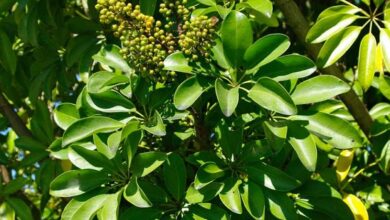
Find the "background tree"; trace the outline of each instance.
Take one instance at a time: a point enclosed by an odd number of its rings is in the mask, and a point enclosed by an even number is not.
[[[329,1],[289,0],[130,0],[1,0],[0,9],[0,217],[6,219],[302,219],[388,219],[390,215],[389,199],[390,149],[390,3],[384,0]]]

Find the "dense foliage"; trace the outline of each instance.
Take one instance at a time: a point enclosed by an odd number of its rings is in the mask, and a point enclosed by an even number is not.
[[[390,219],[390,75],[390,2],[384,0],[326,1],[295,0],[0,0],[0,219],[146,219]]]

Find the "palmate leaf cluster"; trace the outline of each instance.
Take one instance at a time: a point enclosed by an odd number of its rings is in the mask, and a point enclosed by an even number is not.
[[[0,162],[12,172],[11,180],[0,185],[0,216],[9,219],[207,219],[354,219],[382,219],[390,216],[388,181],[390,170],[390,106],[389,102],[390,38],[390,3],[381,0],[352,3],[346,1],[322,6],[311,1],[299,6],[316,14],[313,24],[306,37],[307,44],[323,43],[317,57],[310,58],[303,46],[290,31],[276,1],[263,0],[229,1],[209,0],[185,1],[151,0],[127,1],[137,12],[124,10],[118,13],[113,0],[98,1],[107,8],[103,15],[120,14],[117,25],[125,24],[120,32],[111,22],[102,22],[102,11],[95,1],[63,1],[58,5],[49,0],[20,2],[9,1],[0,4],[0,90],[15,107],[20,117],[24,118],[31,135],[16,135],[13,130],[3,133],[1,142]],[[158,63],[151,65],[135,61],[124,53],[140,33],[156,45],[164,46],[163,40],[168,36],[169,53],[159,54]],[[337,96],[355,91],[368,108],[373,122],[369,135],[363,132],[345,104]],[[212,22],[213,33],[198,39],[209,45],[201,50],[198,43],[182,46],[180,34],[186,33],[185,39],[193,37],[191,31],[199,29],[193,20]],[[137,28],[149,26],[145,22],[160,22],[157,27],[164,27],[164,34],[152,39],[155,30],[138,30],[126,23],[129,18],[136,19]],[[167,11],[185,7],[191,10],[190,21],[183,21],[177,16],[169,17]],[[345,78],[321,74],[322,70],[334,65],[344,71]],[[0,116],[0,129],[14,126],[5,114]],[[133,46],[131,56],[137,56],[139,47]],[[183,31],[181,22],[186,23],[189,34]],[[156,80],[163,73],[171,76]],[[18,82],[23,75],[27,82]],[[62,14],[53,15],[56,10]]]

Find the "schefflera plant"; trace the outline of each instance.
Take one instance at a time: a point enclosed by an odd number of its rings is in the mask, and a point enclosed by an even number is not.
[[[350,85],[338,78],[326,75],[316,76],[304,81],[299,80],[316,72],[316,65],[308,58],[297,54],[282,55],[288,50],[290,43],[287,36],[280,34],[269,34],[254,42],[250,20],[243,13],[233,10],[226,17],[219,31],[220,38],[211,52],[215,62],[206,69],[202,65],[192,66],[188,64],[182,54],[176,53],[167,58],[165,68],[174,71],[188,73],[189,77],[179,85],[174,96],[174,103],[177,109],[184,110],[198,103],[199,98],[211,89],[215,90],[216,103],[209,108],[209,113],[219,107],[225,117],[218,125],[214,132],[219,149],[215,153],[197,152],[188,159],[199,168],[192,186],[194,191],[202,192],[219,197],[222,203],[231,211],[238,214],[243,213],[242,205],[254,219],[264,219],[267,205],[273,215],[283,219],[296,219],[293,203],[285,192],[291,191],[300,186],[300,182],[277,168],[270,166],[265,161],[282,150],[286,144],[291,146],[304,167],[311,172],[316,171],[317,157],[317,146],[328,151],[333,148],[346,149],[361,147],[363,141],[359,133],[350,123],[328,112],[302,106],[307,104],[323,102],[350,90]],[[259,126],[265,140],[255,136]],[[245,110],[236,111],[240,105],[245,105],[249,108]],[[295,198],[302,207],[307,208],[307,203],[299,203],[299,198]],[[215,114],[210,113],[209,119],[214,120]],[[351,216],[347,209],[346,215]],[[258,108],[252,108],[255,103]],[[309,201],[318,204],[322,202]],[[281,212],[277,207],[283,207]],[[281,205],[281,200],[286,202]]]
[[[316,154],[315,142],[311,136],[316,136],[320,139],[338,148],[348,148],[359,147],[362,142],[360,135],[347,122],[329,114],[299,110],[298,106],[325,101],[350,90],[350,86],[345,82],[333,76],[324,75],[316,76],[299,83],[300,78],[308,77],[316,71],[316,66],[309,58],[296,54],[282,55],[286,52],[290,45],[288,37],[281,34],[269,34],[253,42],[253,34],[250,21],[242,12],[232,11],[223,22],[220,32],[221,40],[217,40],[216,45],[213,49],[213,55],[216,65],[213,66],[212,71],[205,71],[201,68],[195,68],[188,66],[183,56],[177,52],[166,59],[168,69],[180,72],[185,72],[193,74],[178,86],[174,96],[174,103],[177,109],[184,110],[193,105],[205,91],[213,88],[218,101],[218,105],[225,117],[229,117],[233,115],[237,106],[248,102],[255,103],[260,107],[259,112],[268,119],[263,123],[267,134],[271,134],[288,139],[307,169],[311,171],[315,169]],[[346,128],[341,130],[328,128],[329,126]]]

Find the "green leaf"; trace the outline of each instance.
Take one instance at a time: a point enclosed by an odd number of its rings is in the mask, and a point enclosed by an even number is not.
[[[361,2],[362,2],[368,6],[370,6],[371,0],[361,0]]]
[[[264,77],[268,77],[272,78],[277,81],[283,81],[306,77],[310,75],[316,71],[316,66],[314,62],[307,57],[295,54],[290,54],[292,55],[288,55],[280,57],[266,65],[261,67],[255,75],[255,78]]]
[[[314,172],[316,168],[317,158],[317,150],[316,145],[310,134],[308,130],[302,126],[302,124],[294,122],[288,125],[288,141],[295,151],[297,153],[298,157],[307,170],[311,171],[309,172]]]
[[[229,127],[229,124],[224,121],[226,120],[221,120],[216,129],[215,132],[218,138],[219,143],[225,156],[230,159],[234,161],[237,157],[242,147],[243,141],[243,129],[241,128],[237,128]]]
[[[47,145],[31,137],[25,136],[24,136],[16,139],[14,142],[17,147],[21,149],[26,150],[33,152],[41,152],[46,150],[47,149]]]
[[[115,120],[107,117],[99,116],[92,116],[90,117],[84,118],[77,121],[70,125],[63,135],[62,146],[66,146],[75,142],[81,140],[99,132],[108,132],[116,130],[124,126],[121,122]]]
[[[174,95],[174,103],[175,107],[179,110],[184,110],[193,105],[194,102],[201,96],[205,89],[199,81],[199,77],[191,77],[186,80],[179,85]]]
[[[379,103],[375,105],[375,106],[370,109],[369,113],[373,119],[374,120],[375,120],[381,117],[388,115],[390,115],[390,104],[388,103]]]
[[[154,115],[146,121],[145,125],[142,125],[141,128],[150,133],[157,136],[165,136],[166,134],[166,127],[163,121],[159,112],[155,111]]]
[[[114,113],[125,112],[127,113],[135,109],[135,107],[133,103],[127,98],[118,92],[114,91],[104,91],[106,92],[99,93],[95,93],[87,94],[86,99],[87,102],[89,106],[98,111],[106,113]]]
[[[221,31],[221,37],[223,45],[225,56],[231,65],[233,67],[237,67],[241,65],[243,60],[244,54],[247,48],[252,44],[253,40],[253,34],[251,24],[248,18],[243,13],[236,11],[231,11],[222,24]]]
[[[277,219],[292,220],[297,220],[298,218],[295,207],[294,206],[294,202],[284,193],[270,190],[266,190],[265,193],[267,200],[268,198],[268,203],[269,209],[272,215],[276,217]]]
[[[103,206],[107,199],[109,195],[103,194],[96,194],[95,192],[91,192],[93,193],[90,193],[73,198],[66,206],[63,211],[61,217],[61,219],[65,220],[84,219],[93,219],[93,218],[101,207]]]
[[[225,175],[225,171],[222,169],[216,164],[212,162],[208,162],[204,164],[203,164],[198,170],[195,177],[194,184],[195,189],[198,190],[210,183],[221,177]]]
[[[165,70],[181,72],[186,73],[192,73],[192,67],[189,66],[187,60],[182,52],[175,52],[167,57],[164,61],[164,68]]]
[[[226,83],[222,80],[218,78],[215,82],[215,90],[219,105],[223,113],[226,117],[230,117],[234,112],[238,104],[239,100],[239,86],[233,87]]]
[[[22,177],[17,177],[17,178],[12,180],[4,186],[1,193],[0,194],[4,195],[8,195],[12,194],[16,192],[26,185],[28,182],[28,180]]]
[[[132,206],[122,211],[119,220],[139,219],[148,220],[152,220],[161,219],[161,216],[165,213],[161,210],[153,207],[151,208],[140,208],[133,206]]]
[[[198,2],[205,5],[212,6],[216,5],[216,4],[215,0],[197,0]]]
[[[333,6],[326,9],[318,16],[317,21],[322,20],[320,19],[326,18],[330,16],[338,14],[338,15],[343,14],[355,14],[358,12],[362,11],[362,9],[348,5],[335,5],[337,6]]]
[[[358,37],[363,27],[355,26],[350,26],[341,31],[327,40],[323,46],[320,51],[317,59],[317,63],[320,68],[325,68],[337,62],[349,49],[354,43]]]
[[[332,217],[332,219],[339,220],[351,220],[355,219],[351,211],[345,203],[340,199],[332,197],[305,197],[303,202],[305,206],[303,206],[301,201],[299,199],[297,202],[298,205],[306,209],[313,210],[320,212]]]
[[[105,168],[111,171],[115,170],[114,166],[111,161],[102,154],[96,151],[85,149],[87,148],[75,145],[72,145],[69,150],[68,155],[69,160],[75,165],[81,169],[89,169],[100,170],[103,168]]]
[[[211,219],[226,220],[230,219],[228,214],[224,210],[220,208],[216,205],[209,203],[198,203],[200,204],[193,205],[189,207],[189,211],[185,213],[184,217],[181,219],[186,220],[209,220]]]
[[[267,165],[261,163],[257,163],[254,165],[248,166],[246,170],[250,180],[254,181],[256,183],[261,186],[264,186],[270,189],[278,191],[290,191],[298,187],[301,183],[281,170],[277,168]]]
[[[137,151],[138,147],[138,146],[141,142],[143,138],[143,134],[141,130],[140,131],[138,126],[139,122],[134,121],[130,121],[125,127],[122,131],[122,136],[126,138],[124,144],[125,152],[127,156],[128,169],[129,168],[130,168],[133,159]],[[125,131],[131,127],[133,128],[129,129],[132,131],[125,134]]]
[[[120,48],[118,46],[114,45],[107,45],[104,47],[95,55],[93,57],[94,60],[108,66],[112,67],[125,73],[130,73],[133,71],[132,70],[129,66],[126,60],[124,60],[120,52]]]
[[[50,195],[57,197],[70,197],[80,195],[98,187],[109,180],[109,177],[104,173],[95,170],[86,169],[82,170],[71,170],[63,173],[55,178],[50,185]]]
[[[376,44],[376,40],[374,35],[370,33],[369,32],[362,40],[360,45],[358,63],[358,71],[357,75],[359,81],[363,88],[363,89],[367,90],[371,85],[374,78],[375,70],[375,66]]]
[[[341,94],[348,92],[351,88],[347,83],[340,79],[334,76],[328,75],[320,75],[307,80],[299,84],[298,85],[291,96],[294,101],[294,103],[298,105],[318,102],[325,101],[334,97]]]
[[[390,175],[390,139],[385,145],[382,150],[380,160],[380,164],[379,162],[380,167],[386,175]]]
[[[273,11],[273,6],[271,1],[267,0],[258,1],[256,0],[248,0],[237,4],[237,8],[250,8],[260,13],[268,18],[271,18]]]
[[[381,29],[380,32],[380,42],[382,46],[383,58],[384,63],[387,70],[388,71],[390,72],[390,49],[389,51],[390,45],[390,30],[388,29]],[[388,9],[389,10],[390,12],[390,9]]]
[[[265,209],[265,201],[263,192],[261,188],[256,184],[250,181],[248,183],[244,183],[240,186],[242,187],[241,192],[241,198],[244,205],[246,209],[249,213],[254,219],[264,219]]]
[[[119,190],[117,193],[113,194],[108,194],[107,193],[106,198],[102,207],[99,211],[98,214],[98,218],[99,220],[103,220],[118,219],[120,203],[122,195],[122,190]]]
[[[191,184],[186,193],[186,194],[185,198],[188,203],[192,204],[204,202],[207,202],[211,200],[217,196],[221,192],[223,188],[223,184],[221,183],[213,182],[209,184],[200,189],[199,190],[195,189],[194,184]]]
[[[358,16],[351,14],[336,14],[322,19],[315,23],[314,25],[309,31],[306,37],[306,41],[310,43],[320,43],[327,40],[351,24],[357,19],[358,19]]]
[[[82,34],[70,39],[69,43],[67,44],[65,56],[64,56],[66,63],[68,67],[71,67],[79,63],[85,55],[86,54],[94,48],[98,46],[98,39],[97,39],[95,34]],[[33,39],[30,41],[36,41],[33,36],[33,34],[30,34]],[[28,25],[31,26],[36,26],[34,25]],[[28,30],[27,33],[29,32]]]
[[[282,149],[283,149],[287,135],[288,128],[286,124],[286,123],[281,122],[269,121],[264,121],[263,127],[266,139],[269,143],[269,145],[272,149],[274,152],[278,152]]]
[[[280,56],[285,52],[286,52],[290,45],[290,42],[288,36],[281,34],[269,34],[259,39],[247,49],[244,56],[245,66],[248,70],[253,68],[256,69],[264,65],[269,63],[274,60]]]
[[[257,82],[248,93],[248,97],[252,99],[255,102],[262,107],[271,111],[274,111],[281,114],[289,115],[293,115],[297,113],[297,109],[293,101],[288,93],[282,85],[270,78],[264,78],[260,78]]]
[[[293,120],[301,120],[308,121],[308,125],[305,127],[312,133],[328,143],[339,149],[348,149],[357,147],[361,147],[362,143],[362,139],[358,131],[348,122],[335,116],[328,114],[319,112],[314,114],[308,115],[301,115],[292,117]]]
[[[3,202],[0,206],[0,216],[5,220],[12,220],[16,219],[15,212],[10,205],[9,205],[5,202]],[[2,3],[1,1],[0,4],[0,10],[1,12]]]
[[[104,92],[118,85],[124,84],[126,83],[130,83],[130,82],[129,78],[123,75],[117,75],[114,73],[102,71],[100,72],[94,73],[89,79],[87,86],[88,93],[99,93]]]
[[[0,63],[4,68],[7,71],[12,74],[15,74],[17,66],[17,57],[14,51],[13,51],[11,42],[7,34],[1,30],[0,31]]]
[[[140,4],[141,12],[146,15],[153,16],[157,5],[157,0],[140,0]]]
[[[168,158],[163,167],[163,176],[165,185],[170,194],[177,200],[175,201],[181,201],[184,195],[185,191],[187,177],[186,172],[186,168],[185,164],[183,160],[179,155],[175,153],[171,153],[168,157]]]
[[[216,38],[215,40],[215,44],[214,45],[211,49],[211,55],[214,61],[215,60],[218,64],[219,66],[225,69],[229,69],[230,66],[228,60],[227,62],[227,58],[225,56],[222,42],[220,38]]]
[[[383,73],[379,76],[379,89],[383,96],[385,96],[389,101],[390,99],[390,77],[385,76]]]
[[[219,197],[222,203],[231,211],[237,214],[242,214],[242,209],[241,198],[240,194],[239,187],[241,183],[241,180],[237,180],[232,177],[228,177],[224,182],[224,187],[223,189],[219,195]]]
[[[75,104],[69,103],[61,103],[54,111],[54,115],[53,113],[55,123],[61,128],[64,130],[65,130],[72,124],[80,118],[80,116]]]
[[[143,191],[139,186],[137,180],[138,179],[134,177],[130,179],[130,181],[126,187],[124,191],[124,198],[129,202],[135,206],[137,207],[144,208],[150,207],[153,205],[152,204],[149,200],[146,195]]]
[[[135,176],[139,177],[143,177],[147,175],[152,172],[165,162],[166,158],[167,160],[167,156],[165,153],[159,152],[148,152],[144,153],[141,153],[135,156],[131,166],[131,170]]]
[[[31,208],[22,200],[18,198],[12,197],[8,197],[10,198],[6,198],[6,201],[9,206],[15,211],[17,217],[18,217],[22,220],[32,220],[34,219],[32,215]]]

